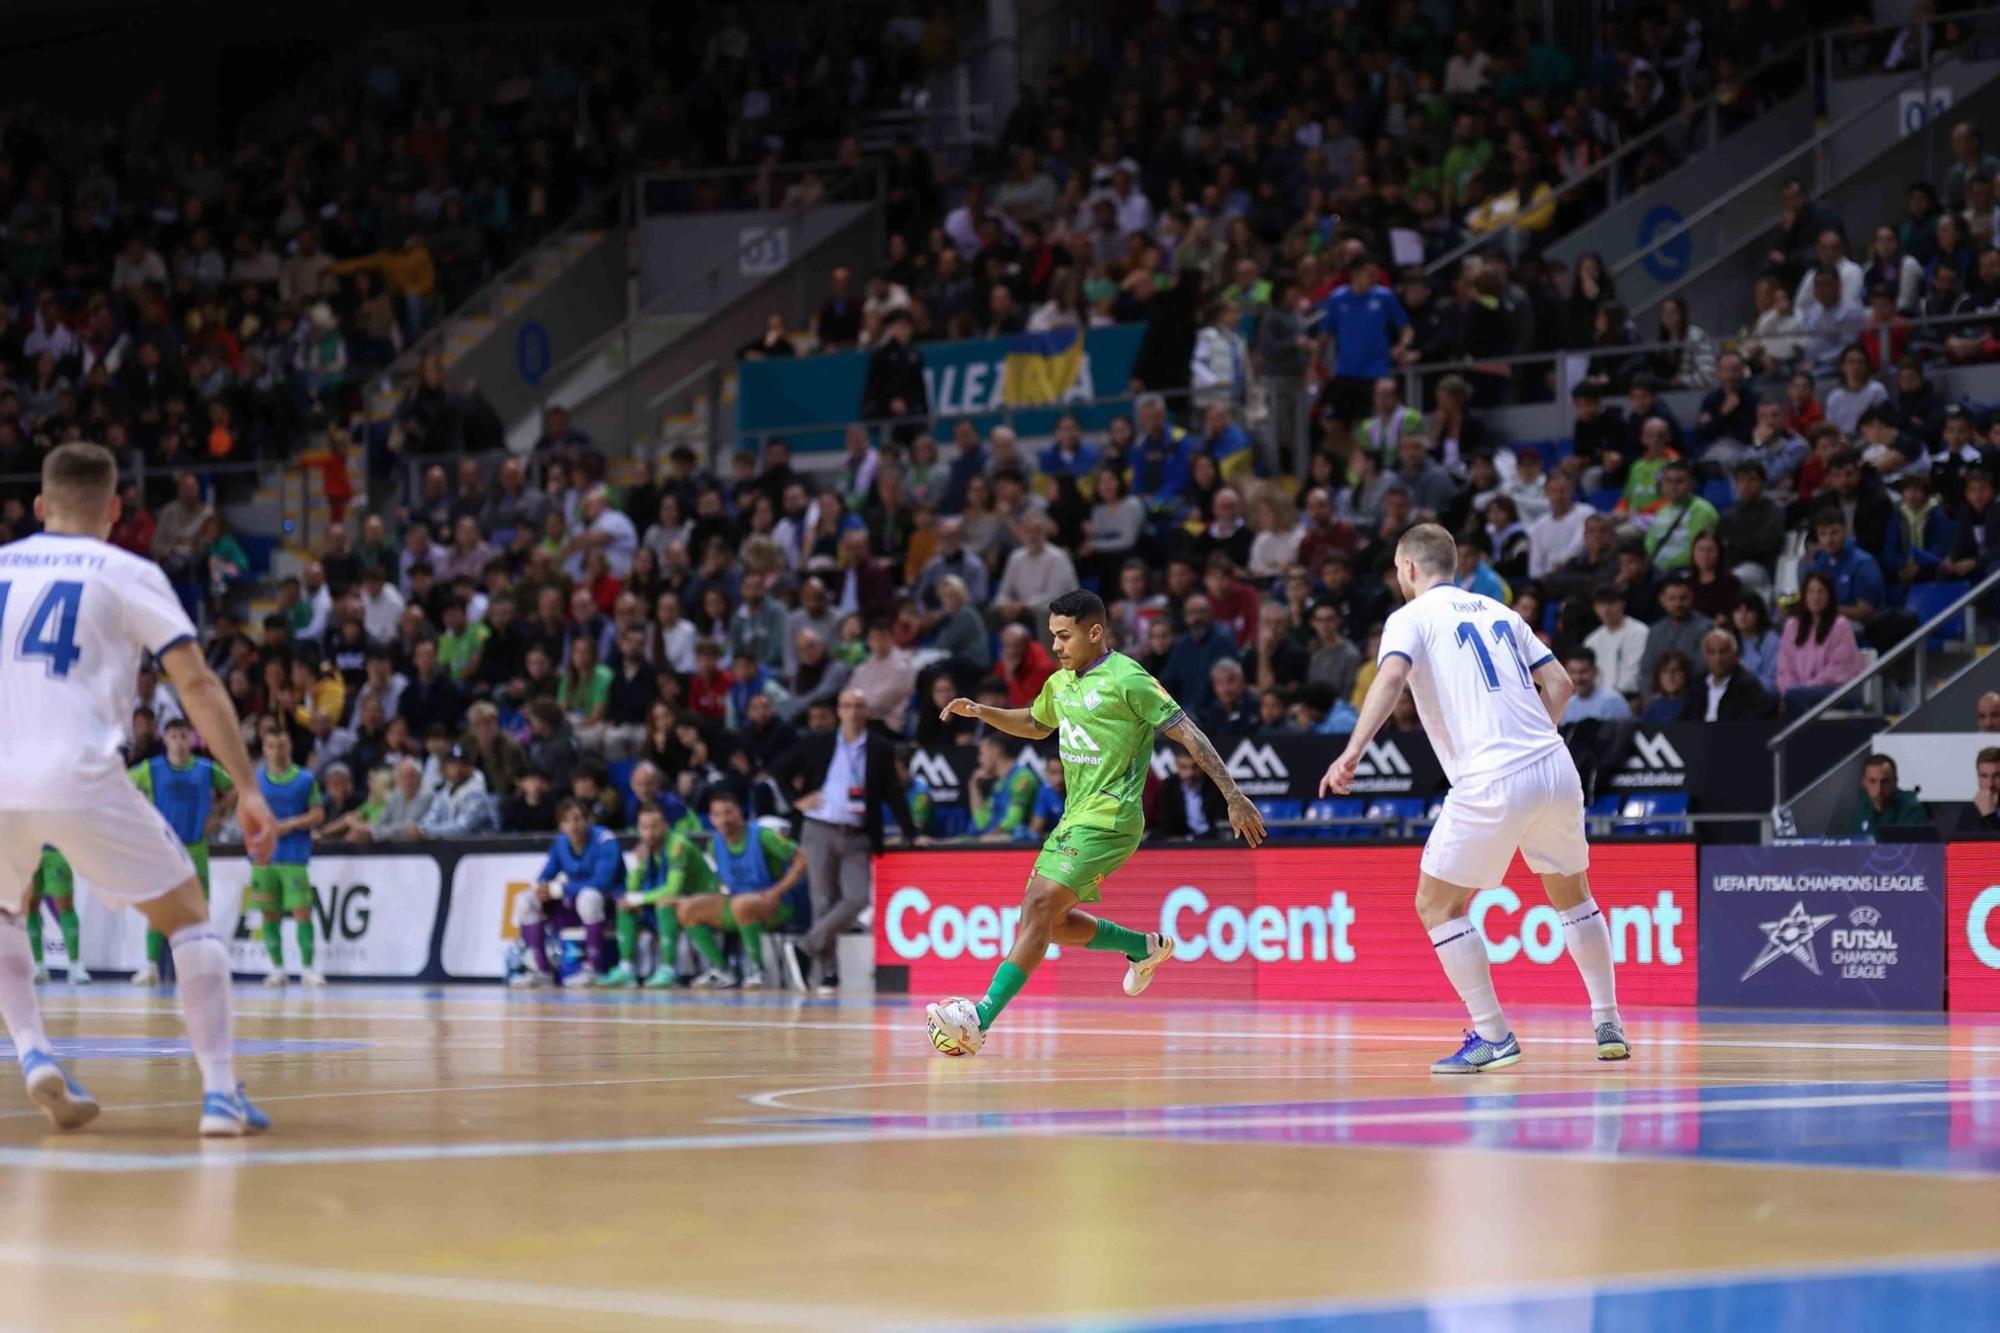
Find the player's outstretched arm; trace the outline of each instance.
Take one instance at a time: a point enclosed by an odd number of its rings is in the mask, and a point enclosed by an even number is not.
[[[244,835],[246,851],[254,862],[267,862],[275,846],[275,821],[257,783],[255,770],[242,735],[240,719],[224,685],[207,664],[194,640],[186,640],[169,649],[161,658],[162,669],[178,693],[187,716],[239,793],[236,814]]]
[[[1538,686],[1543,703],[1551,718],[1551,722],[1559,727],[1568,703],[1575,691],[1574,682],[1561,663],[1552,658],[1534,670],[1532,677]]]
[[[1360,709],[1356,725],[1342,754],[1334,760],[1323,777],[1319,789],[1322,796],[1347,794],[1362,755],[1390,714],[1406,683],[1410,670],[1410,661],[1398,652],[1389,656],[1381,662]]]
[[[1026,739],[1037,740],[1052,734],[1052,729],[1035,720],[1030,709],[1002,709],[986,706],[968,698],[961,697],[951,700],[941,711],[941,719],[955,715],[977,719],[1009,734]]]
[[[1163,733],[1187,749],[1197,766],[1214,782],[1225,798],[1231,828],[1251,847],[1256,848],[1265,838],[1266,832],[1262,816],[1255,806],[1238,788],[1225,763],[1213,745],[1192,719],[1184,714]]]

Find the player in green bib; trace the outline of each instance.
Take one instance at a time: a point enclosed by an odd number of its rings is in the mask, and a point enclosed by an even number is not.
[[[792,917],[786,895],[806,876],[806,855],[788,839],[773,829],[749,824],[740,798],[726,786],[715,786],[704,798],[714,835],[711,844],[716,870],[714,892],[678,897],[673,906],[681,925],[691,933],[700,926],[742,935],[742,988],[759,989],[764,986],[762,941],[765,928],[786,926]],[[735,980],[713,964],[694,984],[703,988],[727,987]]]
[[[1033,740],[1057,733],[1066,795],[1063,815],[1042,845],[1025,892],[1015,940],[980,1002],[956,997],[927,1006],[929,1033],[937,1049],[953,1056],[976,1053],[993,1021],[1020,990],[1052,944],[1124,953],[1130,962],[1123,988],[1128,995],[1140,994],[1173,951],[1173,939],[1158,933],[1141,933],[1079,910],[1079,904],[1099,901],[1101,883],[1130,857],[1144,833],[1143,790],[1157,731],[1182,744],[1225,795],[1231,828],[1254,849],[1266,836],[1262,818],[1236,785],[1213,745],[1160,684],[1134,660],[1105,647],[1105,606],[1096,594],[1078,589],[1051,601],[1048,624],[1058,665],[1029,709],[1000,709],[957,697],[941,714],[973,717],[1002,732]]]
[[[190,853],[205,900],[210,891],[208,831],[213,818],[226,814],[234,799],[235,785],[219,765],[193,753],[194,731],[185,717],[174,717],[163,728],[164,755],[155,756],[131,768],[128,775],[141,792],[149,798]],[[168,943],[162,934],[149,930],[146,936],[146,962],[131,978],[132,985],[152,986],[160,983],[160,964]]]
[[[651,913],[659,935],[659,963],[645,984],[648,989],[672,988],[678,980],[675,962],[682,928],[671,901],[681,897],[719,892],[715,872],[697,844],[678,831],[671,831],[664,810],[656,803],[648,802],[638,810],[636,858],[627,871],[626,892],[617,905],[616,933],[620,952],[620,964],[598,980],[602,987],[631,987],[640,984],[635,964],[642,919]],[[719,946],[708,926],[698,925],[688,928],[688,936],[711,970],[720,971],[724,960]]]
[[[72,985],[86,985],[93,979],[81,962],[80,921],[75,907],[73,871],[63,855],[52,846],[43,845],[40,863],[32,880],[29,903],[24,918],[28,925],[27,933],[34,965],[33,979],[39,984],[49,979],[43,961],[42,916],[41,907],[45,900],[53,905],[69,962],[67,976]]]

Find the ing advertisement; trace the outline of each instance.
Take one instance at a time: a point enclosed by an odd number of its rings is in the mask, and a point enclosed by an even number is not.
[[[1164,932],[1176,940],[1176,961],[1160,972],[1146,998],[1311,1001],[1447,1001],[1455,998],[1413,909],[1421,847],[1307,848],[1143,850],[1104,884],[1103,914],[1133,929]],[[1035,853],[999,851],[890,852],[876,860],[875,950],[879,983],[903,975],[911,992],[979,995],[1014,939],[1020,899]],[[1592,849],[1591,888],[1610,925],[1622,1003],[1692,1006],[1697,992],[1696,853],[1691,843],[1651,842]],[[1502,884],[1479,892],[1470,911],[1485,936],[1500,993],[1508,1003],[1581,1005],[1587,1001],[1577,969],[1566,955],[1561,924],[1535,877],[1517,856]],[[1116,954],[1057,948],[1037,972],[1033,990],[1042,995],[1116,995],[1126,962]]]
[[[1956,1012],[2000,1012],[2000,841],[1952,843],[1947,849],[1946,937],[1947,1009]]]

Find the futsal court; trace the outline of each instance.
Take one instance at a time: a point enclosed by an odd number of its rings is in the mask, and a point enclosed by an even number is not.
[[[915,1002],[348,987],[275,997],[240,990],[240,1071],[277,1126],[263,1139],[201,1142],[192,1133],[200,1087],[170,999],[126,987],[43,992],[58,1048],[107,1108],[92,1128],[57,1138],[19,1095],[3,1106],[0,1249],[9,1327],[262,1328],[747,1327],[846,1328],[1244,1328],[1993,1327],[2000,1281],[2000,1022],[1628,1010],[1635,1060],[1599,1065],[1576,1014],[1520,1013],[1526,1061],[1505,1073],[1446,1081],[1423,1071],[1456,1037],[1458,1018],[1441,1009],[1022,1000],[975,1059],[944,1060],[929,1049]]]

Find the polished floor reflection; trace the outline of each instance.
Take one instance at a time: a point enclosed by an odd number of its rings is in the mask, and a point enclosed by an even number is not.
[[[984,1327],[1516,1329],[1994,1327],[2000,1258],[2000,1021],[1861,1020],[1831,1015],[1628,1013],[1636,1060],[1600,1066],[1578,1015],[1516,1014],[1527,1060],[1470,1084],[1425,1074],[1458,1026],[1445,1009],[1020,1001],[976,1060],[944,1061],[929,1051],[914,1004],[353,987],[278,998],[243,992],[242,1074],[279,1123],[267,1139],[206,1145],[191,1136],[199,1090],[169,1000],[132,990],[47,991],[52,1036],[108,1109],[89,1131],[55,1138],[24,1100],[0,1103],[0,1260],[9,1328],[205,1324],[213,1327],[625,1327],[643,1321],[714,1327]]]

